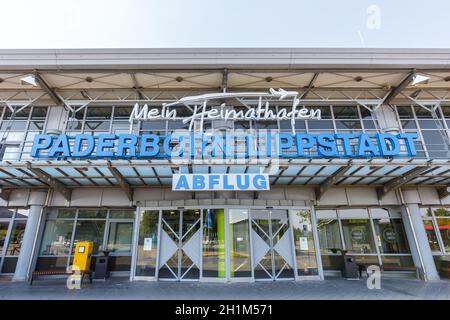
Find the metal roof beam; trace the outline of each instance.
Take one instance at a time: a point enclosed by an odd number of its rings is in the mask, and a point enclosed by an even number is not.
[[[416,71],[414,70],[411,72],[394,88],[391,91],[386,97],[382,103],[383,104],[388,104],[400,93],[412,82],[416,73]]]
[[[72,191],[65,185],[52,177],[44,171],[41,169],[32,167],[30,162],[27,165],[27,169],[34,173],[40,180],[46,184],[52,189],[62,194],[64,198],[68,201],[70,201]]]
[[[380,201],[384,195],[385,195],[391,191],[398,188],[413,179],[419,176],[420,174],[429,169],[429,166],[419,166],[417,167],[412,169],[401,176],[395,178],[388,182],[382,187],[377,188],[377,192],[378,198]]]
[[[347,165],[349,166],[344,166],[339,168],[336,172],[329,176],[316,190],[316,200],[319,201],[325,192],[338,182],[337,181],[353,166]]]
[[[36,82],[39,86],[51,99],[55,104],[59,106],[64,104],[60,97],[56,94],[56,92],[52,89],[37,71],[34,72],[35,80]]]
[[[308,85],[305,91],[300,97],[301,98],[306,97],[309,92],[314,88],[314,84],[316,81],[319,75],[320,74],[316,72],[313,76]]]
[[[133,84],[133,89],[135,89],[139,97],[139,99],[143,100],[147,99],[145,97],[140,90],[142,88],[139,84],[136,77],[135,73],[130,73],[130,76],[132,80]]]
[[[133,201],[133,193],[131,187],[124,177],[122,175],[116,168],[112,166],[110,162],[108,162],[108,168],[114,177],[118,182],[121,188],[125,193],[130,201]]]

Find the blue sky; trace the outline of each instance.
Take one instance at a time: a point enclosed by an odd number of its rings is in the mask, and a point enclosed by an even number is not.
[[[61,0],[0,0],[0,7],[2,27],[0,31],[0,48],[141,48],[164,47],[328,47],[445,48],[450,48],[450,0],[395,0],[377,1],[355,0],[271,0]]]

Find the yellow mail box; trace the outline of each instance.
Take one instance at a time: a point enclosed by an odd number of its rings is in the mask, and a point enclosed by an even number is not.
[[[76,245],[73,263],[73,270],[86,271],[90,270],[91,260],[93,249],[93,242],[78,242]]]

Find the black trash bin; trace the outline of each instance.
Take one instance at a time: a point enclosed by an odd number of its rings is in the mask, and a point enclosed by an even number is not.
[[[96,259],[94,278],[95,279],[100,279],[104,280],[108,278],[109,278],[108,264],[109,258],[109,251],[102,251],[102,255],[101,253]]]
[[[359,270],[354,258],[351,257],[347,255],[347,250],[345,250],[337,248],[331,248],[333,249],[329,249],[334,253],[336,253],[339,251],[341,254],[341,271],[342,277],[349,279],[359,279]]]
[[[345,251],[341,251],[343,260],[342,275],[344,278],[351,279],[359,279],[359,270],[354,258],[347,255]]]

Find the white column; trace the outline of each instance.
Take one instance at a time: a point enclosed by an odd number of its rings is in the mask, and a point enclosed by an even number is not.
[[[68,111],[62,106],[51,106],[53,107],[49,107],[47,123],[46,129],[46,133],[51,134],[57,135],[62,133],[66,124],[65,121],[66,121],[67,113]]]
[[[42,210],[45,203],[46,196],[46,192],[30,192],[29,206],[30,205],[28,218],[24,233],[24,234],[15,272],[12,281],[26,281],[29,267],[33,258],[32,256],[33,252],[33,248],[35,241],[39,228],[39,223],[41,219]]]
[[[374,113],[375,116],[378,121],[378,124],[383,133],[399,134],[400,130],[400,123],[399,123],[394,110],[392,106],[386,105],[381,105]]]
[[[402,207],[401,213],[404,224],[405,230],[416,267],[419,267],[423,272],[425,280],[430,281],[441,279],[440,278],[436,268],[431,249],[429,245],[428,239],[418,203],[405,203]]]

